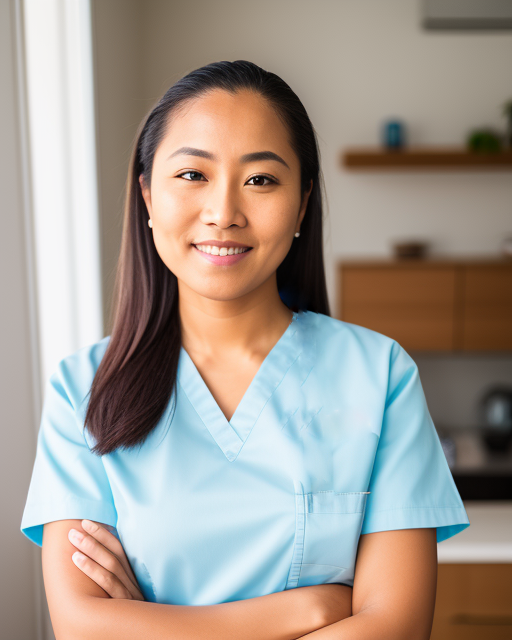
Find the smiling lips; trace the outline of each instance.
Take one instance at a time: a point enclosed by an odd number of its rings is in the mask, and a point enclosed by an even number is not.
[[[228,247],[224,246],[220,247],[215,245],[195,245],[197,249],[205,253],[213,255],[218,255],[223,256],[237,254],[245,252],[249,250],[249,248],[239,247]]]
[[[220,265],[230,265],[236,263],[246,255],[252,248],[245,245],[238,244],[233,242],[215,242],[215,244],[202,243],[193,245],[202,255],[205,258],[210,262]]]

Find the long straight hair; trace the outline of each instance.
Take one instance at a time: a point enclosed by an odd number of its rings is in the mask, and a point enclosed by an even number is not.
[[[251,90],[264,97],[288,129],[292,146],[301,163],[301,198],[313,183],[299,238],[296,238],[276,274],[278,290],[282,300],[292,311],[307,310],[330,315],[324,271],[322,222],[323,217],[322,194],[324,189],[316,133],[304,107],[294,91],[278,76],[246,60],[214,62],[191,72],[171,86],[142,122],[138,131],[131,156],[127,182],[121,247],[116,274],[109,341],[92,383],[84,425],[97,442],[91,451],[100,455],[141,445],[156,426],[173,397],[175,410],[177,372],[181,346],[177,279],[160,258],[147,224],[149,217],[139,182],[141,174],[149,189],[155,152],[173,118],[190,101],[212,90],[221,89],[234,94],[241,90]]]

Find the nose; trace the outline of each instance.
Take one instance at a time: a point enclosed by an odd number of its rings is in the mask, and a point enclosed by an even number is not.
[[[246,221],[241,209],[241,195],[238,191],[235,183],[231,183],[228,179],[220,179],[214,182],[206,192],[206,199],[201,214],[201,221],[205,224],[214,224],[221,228],[227,228],[234,224],[241,227],[245,226]]]

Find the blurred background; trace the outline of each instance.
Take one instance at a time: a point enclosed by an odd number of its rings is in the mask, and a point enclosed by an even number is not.
[[[107,335],[114,274],[120,246],[124,188],[131,146],[141,119],[170,85],[191,70],[213,61],[247,59],[281,76],[301,98],[318,134],[326,191],[325,257],[332,316],[377,330],[398,340],[418,363],[428,405],[471,522],[470,528],[438,546],[440,566],[433,639],[511,639],[512,631],[512,2],[508,0],[233,0],[0,0],[0,104],[2,212],[5,227],[0,239],[2,313],[0,317],[1,423],[5,446],[1,448],[2,512],[0,535],[0,627],[2,637],[11,640],[52,639],[41,574],[41,553],[19,530],[33,464],[45,383],[61,358]]]

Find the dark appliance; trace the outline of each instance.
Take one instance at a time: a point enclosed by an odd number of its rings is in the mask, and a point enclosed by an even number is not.
[[[512,442],[512,387],[501,385],[490,388],[483,396],[480,401],[481,427],[482,440],[489,451],[494,452],[507,452]]]

